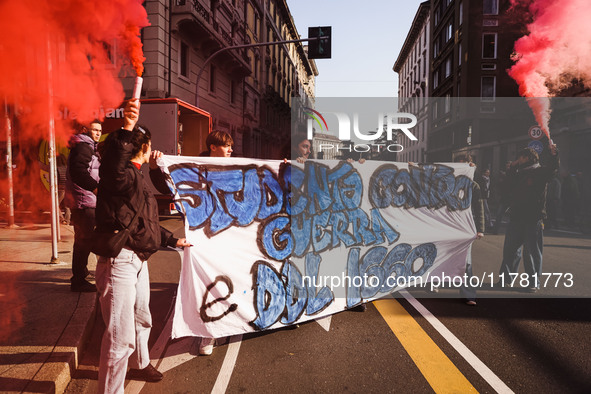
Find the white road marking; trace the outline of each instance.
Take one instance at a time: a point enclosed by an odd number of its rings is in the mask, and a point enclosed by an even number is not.
[[[173,311],[176,299],[175,296],[168,314],[168,319],[165,326],[150,353],[150,357],[154,364],[162,374],[197,357],[198,353],[198,348],[201,338],[197,337],[185,337],[173,342],[170,341],[172,329],[173,315]],[[242,339],[242,335],[238,335],[230,337],[228,347],[219,373],[211,393],[225,393],[231,377],[237,358]],[[125,394],[139,394],[145,385],[145,382],[139,381],[130,381],[125,388]],[[183,254],[183,250],[177,250],[182,258]]]
[[[169,345],[165,354],[162,358],[158,367],[158,369],[162,374],[176,367],[197,357],[200,338],[196,337],[185,337],[174,342]]]
[[[242,334],[236,335],[230,338],[228,347],[223,363],[211,393],[214,394],[218,394],[225,393],[231,377],[237,358],[242,339]]]
[[[403,295],[406,300],[437,330],[441,336],[451,344],[454,348],[488,383],[497,393],[513,393],[513,391],[473,353],[427,309],[416,299],[409,293],[405,290],[401,290],[399,294]]]
[[[319,319],[314,320],[326,331],[329,332],[331,323],[331,319],[332,315],[327,316]]]

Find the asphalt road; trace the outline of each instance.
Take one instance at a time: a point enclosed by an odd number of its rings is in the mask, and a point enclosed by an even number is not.
[[[591,239],[567,232],[546,233],[544,257],[545,272],[573,272],[576,285],[570,288],[547,286],[534,296],[516,291],[480,291],[477,307],[468,307],[459,300],[457,290],[444,288],[436,295],[416,290],[370,304],[367,312],[341,312],[319,322],[311,321],[293,329],[283,329],[222,339],[210,357],[198,356],[199,339],[187,338],[169,341],[165,327],[176,292],[180,267],[180,256],[174,251],[159,252],[150,260],[151,298],[154,325],[150,341],[154,363],[166,375],[160,383],[127,382],[126,393],[245,392],[501,392],[536,393],[542,392],[575,393],[591,392],[591,319],[587,269]],[[99,320],[73,381],[68,388],[67,393],[97,392],[98,353],[103,325]],[[500,264],[503,236],[488,235],[474,245],[474,275],[496,272]],[[171,219],[162,222],[179,235],[183,232],[181,220]],[[561,294],[579,298],[555,298]]]

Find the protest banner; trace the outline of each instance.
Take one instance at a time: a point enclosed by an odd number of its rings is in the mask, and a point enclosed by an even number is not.
[[[470,208],[474,168],[462,163],[452,163],[412,166],[405,163],[369,161],[362,164],[356,162],[309,160],[303,164],[278,161],[235,158],[203,158],[164,156],[162,164],[174,192],[177,209],[184,214],[186,238],[194,247],[185,248],[171,337],[196,336],[220,337],[281,327],[333,314],[410,286],[425,286],[431,280],[463,274],[469,245],[475,239],[476,231]]]

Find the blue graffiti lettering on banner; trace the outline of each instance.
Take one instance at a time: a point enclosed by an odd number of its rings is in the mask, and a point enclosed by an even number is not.
[[[360,258],[360,248],[353,248],[349,250],[347,261],[347,273],[350,278],[375,278],[375,280],[369,280],[359,281],[356,285],[354,281],[349,281],[347,289],[347,308],[353,307],[364,299],[372,298],[379,293],[386,294],[396,289],[399,278],[417,277],[426,273],[428,269],[432,267],[437,255],[437,248],[432,242],[419,245],[413,249],[411,245],[403,243],[396,245],[389,253],[387,247],[377,246],[370,249]],[[423,260],[419,268],[413,269],[419,259]]]
[[[401,169],[392,164],[386,164],[381,166],[372,174],[369,185],[369,200],[373,207],[380,208],[385,208],[389,206],[407,208],[420,208],[424,207],[436,209],[446,206],[452,211],[470,208],[472,188],[472,180],[465,175],[454,176],[454,169],[443,165],[433,165],[411,166],[409,170]]]
[[[191,230],[204,228],[206,235],[210,237],[223,231],[232,226],[247,226],[256,221],[262,221],[274,215],[285,212],[286,202],[285,183],[284,168],[280,173],[279,177],[270,169],[263,166],[206,166],[182,164],[170,166],[169,171],[178,193],[179,201],[183,206]]]
[[[319,288],[313,283],[303,283],[302,275],[298,268],[288,260],[284,263],[281,270],[281,274],[274,269],[270,264],[264,261],[257,261],[250,270],[253,277],[254,299],[254,305],[257,316],[250,324],[257,330],[263,330],[278,322],[286,325],[294,323],[304,314],[310,316],[320,313],[334,301],[334,293],[326,286]],[[321,260],[320,256],[309,253],[306,257],[305,267],[307,277],[318,277]]]
[[[378,209],[372,209],[369,214],[360,208],[363,195],[363,183],[360,174],[350,163],[344,161],[332,169],[320,163],[306,162],[304,168],[292,167],[291,172],[291,231],[293,238],[293,256],[302,257],[311,250],[317,254],[337,247],[342,243],[347,247],[359,245],[374,245],[384,243],[393,244],[400,235],[383,218]]]

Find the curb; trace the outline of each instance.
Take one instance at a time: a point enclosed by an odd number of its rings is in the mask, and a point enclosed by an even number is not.
[[[97,293],[80,293],[78,304],[67,325],[48,358],[45,361],[31,382],[25,388],[24,392],[45,393],[63,393],[69,384],[77,368],[81,353],[85,348],[88,343],[97,317],[98,301]],[[75,346],[65,346],[66,342],[70,344],[75,343]]]

